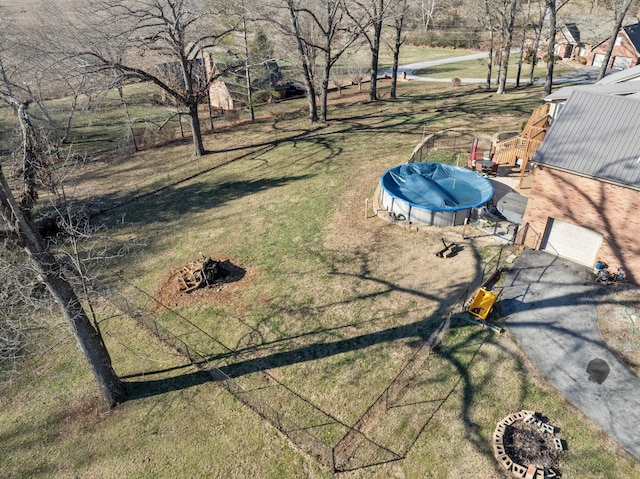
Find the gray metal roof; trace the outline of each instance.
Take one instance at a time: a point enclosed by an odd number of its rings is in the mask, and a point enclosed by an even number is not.
[[[629,81],[631,82],[608,84],[602,84],[578,85],[563,87],[557,90],[548,96],[544,97],[544,101],[551,102],[559,102],[567,100],[571,95],[575,91],[589,92],[599,94],[626,96],[640,97],[640,81]]]
[[[617,96],[596,94],[582,91],[574,91],[569,98],[559,116],[555,120],[533,159],[536,163],[615,183],[640,189],[640,104],[640,100]]]
[[[640,80],[640,64],[631,68],[626,69],[616,72],[608,74],[603,78],[595,83],[601,85],[627,82],[638,81]]]
[[[605,94],[637,97],[640,93],[640,65],[620,71],[608,74],[602,79],[592,84],[574,85],[560,88],[544,98],[544,101],[553,102],[559,102],[567,100],[574,91],[582,91]]]

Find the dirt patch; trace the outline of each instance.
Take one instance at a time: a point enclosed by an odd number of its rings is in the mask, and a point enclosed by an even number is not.
[[[213,303],[223,305],[231,300],[235,291],[240,287],[250,282],[255,273],[241,266],[238,262],[230,258],[227,258],[219,260],[222,266],[227,273],[224,277],[219,278],[207,286],[188,292],[181,291],[179,281],[180,275],[180,271],[172,271],[155,294],[155,298],[163,305],[170,308],[182,307],[190,304],[209,304]]]

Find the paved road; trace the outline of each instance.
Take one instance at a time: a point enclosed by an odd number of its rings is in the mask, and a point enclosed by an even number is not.
[[[399,66],[398,70],[398,74],[406,73],[406,79],[412,81],[437,82],[451,82],[452,78],[434,78],[415,75],[416,71],[435,66],[488,58],[488,52],[481,52],[475,54],[453,57],[430,61],[418,62]],[[556,85],[567,83],[595,83],[599,70],[597,67],[583,67],[553,79],[553,84]],[[460,79],[462,83],[485,83],[487,78],[467,78],[465,77]],[[380,69],[379,75],[383,76],[391,76],[391,68]],[[535,78],[533,84],[543,84],[545,79]],[[521,83],[525,84],[529,75],[523,75],[521,78]],[[508,79],[507,83],[515,83],[515,79]]]
[[[450,79],[438,79],[419,76],[415,75],[415,71],[421,70],[430,67],[461,62],[472,60],[478,60],[488,58],[488,52],[480,52],[480,53],[456,57],[453,57],[430,61],[418,62],[399,66],[398,70],[398,74],[406,73],[406,79],[416,81],[437,81],[450,82]],[[390,75],[391,73],[391,69],[385,69],[383,74]],[[485,82],[486,78],[480,81]]]
[[[596,425],[619,442],[623,448],[640,460],[640,379],[610,352],[599,333],[592,301],[594,292],[603,302],[609,298],[594,281],[592,272],[587,268],[539,251],[525,250],[508,275],[500,302],[503,314],[510,315],[507,324],[521,346],[550,383],[573,404],[591,418]]]

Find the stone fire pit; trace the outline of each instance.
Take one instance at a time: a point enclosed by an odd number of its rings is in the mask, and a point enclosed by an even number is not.
[[[506,417],[497,424],[492,438],[494,455],[501,466],[515,477],[526,479],[546,479],[562,477],[558,465],[561,453],[566,450],[566,442],[555,435],[561,430],[557,427],[549,424],[543,416],[533,411],[522,410]]]

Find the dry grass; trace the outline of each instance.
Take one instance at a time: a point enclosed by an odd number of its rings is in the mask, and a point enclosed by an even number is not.
[[[216,131],[205,139],[211,154],[196,163],[186,142],[100,162],[91,172],[77,177],[75,199],[122,205],[99,217],[108,228],[107,244],[114,249],[130,244],[129,254],[106,263],[99,274],[158,316],[159,322],[252,391],[252,395],[335,447],[425,343],[437,325],[481,282],[486,267],[501,251],[501,245],[481,235],[462,241],[460,228],[401,228],[364,211],[364,198],[372,199],[379,176],[389,167],[406,160],[423,133],[423,125],[468,127],[476,131],[511,128],[527,117],[540,92],[515,92],[500,98],[475,90],[404,84],[400,102],[367,103],[358,94],[335,99],[329,124],[310,130],[303,114],[265,116],[254,124]],[[211,380],[185,364],[185,359],[139,328],[135,322],[103,304],[100,317],[117,370],[129,381],[133,399],[109,414],[95,408],[93,384],[71,341],[57,346],[38,365],[37,382],[25,376],[0,398],[2,477],[330,477],[325,470]],[[385,408],[362,423],[367,436],[342,463],[352,470],[339,477],[499,477],[501,473],[492,456],[490,439],[497,420],[521,408],[542,411],[565,431],[571,449],[561,466],[568,477],[634,477],[638,464],[548,387],[508,335],[499,336],[454,320],[445,341],[409,372]],[[171,306],[182,318],[147,301],[130,284],[154,296],[174,271],[201,252],[216,258],[231,258],[248,272],[243,280]],[[434,257],[443,239],[461,242],[463,250],[450,260]],[[403,459],[360,468],[398,456]],[[196,170],[203,173],[182,182]],[[221,168],[210,168],[235,159]]]

